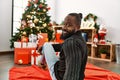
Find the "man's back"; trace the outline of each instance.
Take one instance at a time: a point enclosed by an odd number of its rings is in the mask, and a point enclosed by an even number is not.
[[[60,55],[60,60],[61,61],[57,62],[57,69],[56,67],[54,68],[58,70],[57,71],[56,73],[55,71],[57,78],[59,78],[61,80],[83,80],[84,76],[84,72],[87,59],[87,49],[86,44],[83,39],[81,35],[81,32],[79,31],[77,32],[70,37],[64,41]]]

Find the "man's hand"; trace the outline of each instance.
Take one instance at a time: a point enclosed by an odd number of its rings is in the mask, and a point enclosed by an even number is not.
[[[41,45],[38,49],[38,51],[40,54],[41,56],[42,54],[42,47]]]
[[[43,69],[46,70],[47,68],[47,64],[45,63],[39,63],[38,66]]]

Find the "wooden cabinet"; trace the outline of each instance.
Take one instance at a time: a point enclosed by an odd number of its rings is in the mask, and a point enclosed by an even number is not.
[[[115,59],[115,44],[105,43],[107,44],[97,44],[97,47],[95,47],[91,46],[91,55],[89,56],[88,54],[89,58],[101,60],[108,61],[114,61]],[[100,52],[98,51],[102,48],[105,48],[107,51],[108,52],[107,55],[106,59],[102,59],[100,56]],[[88,44],[87,43],[87,45],[88,45]]]
[[[81,29],[82,33],[87,33],[87,39],[88,53],[88,57],[94,59],[102,60],[107,61],[114,61],[115,59],[115,44],[108,43],[104,44],[99,44],[98,42],[97,47],[92,46],[93,42],[94,36],[96,33],[96,29]],[[100,56],[100,52],[98,51],[102,48],[105,48],[106,49],[108,53],[107,54],[107,58],[105,59],[101,59]]]
[[[94,36],[96,33],[96,29],[81,29],[82,33],[86,33],[87,34],[86,38],[87,36],[87,43],[92,43],[93,41]]]

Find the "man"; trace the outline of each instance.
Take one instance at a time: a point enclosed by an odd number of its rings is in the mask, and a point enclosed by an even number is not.
[[[52,80],[83,80],[85,75],[84,74],[86,64],[87,60],[87,48],[86,43],[82,37],[81,34],[80,28],[82,16],[81,12],[80,14],[75,13],[71,13],[69,14],[68,14],[64,21],[64,26],[63,26],[61,38],[64,39],[64,43],[61,45],[59,46],[61,46],[59,58],[55,56],[55,50],[53,49],[57,48],[55,46],[50,44],[51,43],[45,43],[42,48],[42,53],[45,57],[48,67]]]

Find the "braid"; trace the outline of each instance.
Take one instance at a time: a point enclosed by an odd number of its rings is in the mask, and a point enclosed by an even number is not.
[[[77,25],[81,25],[82,13],[77,13],[79,14],[75,13],[71,13],[68,15],[75,17],[76,21],[76,23]]]

